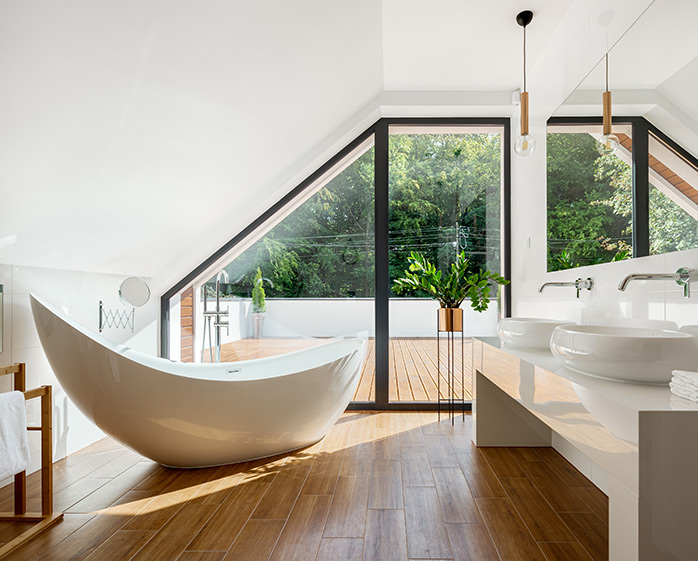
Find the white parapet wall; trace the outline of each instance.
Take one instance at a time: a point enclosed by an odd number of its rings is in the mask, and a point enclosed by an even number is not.
[[[263,326],[263,337],[327,337],[356,335],[374,337],[374,299],[352,298],[300,299],[270,299],[266,303]],[[435,301],[427,299],[390,299],[390,337],[436,337],[436,312],[438,305]],[[223,330],[222,343],[252,337],[251,299],[227,298],[221,300],[221,309],[229,309],[229,334]],[[466,300],[464,304],[464,336],[490,336],[495,334],[498,317],[497,305],[494,301],[488,310],[482,313],[475,312]],[[200,300],[196,305],[195,356],[199,359],[204,335],[202,308]],[[209,300],[208,309],[213,309],[216,305]],[[207,334],[205,347],[209,347]],[[210,338],[214,342],[214,333]]]

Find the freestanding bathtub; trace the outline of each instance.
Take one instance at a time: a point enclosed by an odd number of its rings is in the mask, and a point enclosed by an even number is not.
[[[141,454],[166,466],[188,468],[219,465],[268,456],[300,448],[320,440],[346,408],[357,387],[365,353],[365,342],[360,339],[337,340],[309,349],[263,359],[217,364],[180,363],[144,354],[113,342],[80,326],[47,303],[32,294],[31,306],[40,339],[51,366],[63,389],[80,410],[108,435]]]

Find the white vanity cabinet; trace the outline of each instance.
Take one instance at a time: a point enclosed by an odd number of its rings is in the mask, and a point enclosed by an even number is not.
[[[554,446],[609,496],[610,561],[695,561],[698,557],[698,404],[673,397],[667,386],[655,386],[613,381],[585,375],[562,367],[549,352],[504,348],[498,338],[479,338],[473,340],[473,442],[479,446]]]

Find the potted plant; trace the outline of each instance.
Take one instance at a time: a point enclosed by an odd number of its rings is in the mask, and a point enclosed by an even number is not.
[[[258,267],[253,283],[252,298],[252,308],[253,328],[254,338],[258,339],[261,337],[263,325],[264,315],[266,309],[265,296],[265,292],[263,286],[263,281],[261,269]]]
[[[393,290],[398,294],[410,291],[424,291],[439,302],[440,306],[439,315],[439,331],[462,331],[462,324],[463,310],[459,307],[466,298],[470,298],[472,308],[479,313],[486,310],[490,302],[491,282],[500,285],[505,285],[510,282],[497,274],[481,270],[475,273],[468,274],[469,261],[463,251],[457,257],[455,263],[451,264],[450,270],[446,275],[439,270],[420,253],[412,252],[408,260],[410,264],[409,269],[404,272],[404,276],[394,281]]]

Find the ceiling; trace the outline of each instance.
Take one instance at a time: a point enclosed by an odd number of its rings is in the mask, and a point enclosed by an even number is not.
[[[225,0],[103,0],[99,2],[41,0],[0,3],[0,71],[4,85],[0,90],[0,263],[156,277],[182,264],[199,263],[248,223],[262,207],[280,196],[284,174],[383,90],[513,90],[521,86],[521,31],[514,21],[516,12],[531,8],[537,13],[529,33],[529,65],[533,65],[572,0],[474,2],[470,0],[401,0],[334,2],[319,0],[232,2]]]
[[[695,102],[695,93],[698,88],[698,44],[695,39],[698,16],[698,2],[683,0],[655,0],[636,22],[609,51],[609,87],[613,94],[613,106],[615,115],[643,115],[690,150],[698,155],[698,106]],[[605,64],[602,60],[589,74],[560,109],[559,114],[581,114],[598,115],[600,111],[600,93],[605,87]]]

